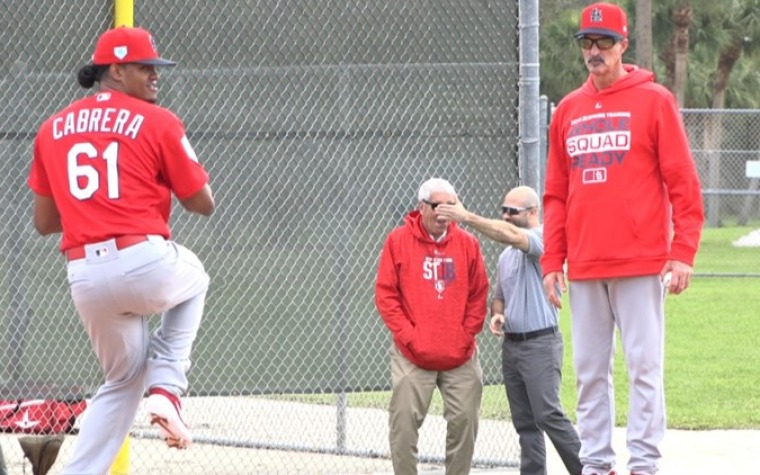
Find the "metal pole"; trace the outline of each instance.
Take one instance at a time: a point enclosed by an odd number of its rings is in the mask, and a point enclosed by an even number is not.
[[[551,120],[550,115],[550,107],[547,96],[541,95],[539,102],[539,127],[540,131],[539,136],[540,144],[539,151],[539,182],[537,190],[539,197],[543,196],[546,172],[546,167],[548,152],[548,134],[549,124]]]
[[[539,162],[540,151],[539,134],[539,88],[540,84],[539,73],[539,29],[538,0],[519,0],[519,27],[520,31],[519,64],[519,116],[520,154],[519,159],[521,184],[526,185],[538,190],[540,181]]]
[[[346,389],[348,385],[349,374],[349,366],[348,361],[350,349],[350,340],[348,332],[350,321],[348,300],[350,296],[349,272],[351,245],[351,227],[350,218],[344,216],[341,218],[346,221],[340,225],[340,238],[337,245],[337,255],[335,261],[338,267],[337,272],[339,279],[336,306],[336,353],[338,377],[338,392],[336,402],[336,448],[338,453],[345,453],[347,449],[347,398]],[[340,90],[340,100],[344,131],[349,131],[347,120],[350,114],[350,86],[351,76],[348,66],[341,64],[341,73],[339,78]],[[342,196],[343,203],[347,206],[350,201],[352,184],[350,176],[351,172],[350,164],[342,167],[344,184]],[[345,152],[347,163],[352,158]]]

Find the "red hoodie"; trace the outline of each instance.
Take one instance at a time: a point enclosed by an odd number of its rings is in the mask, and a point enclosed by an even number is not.
[[[489,284],[478,240],[455,223],[450,223],[445,238],[440,242],[435,242],[423,228],[419,211],[413,211],[405,217],[405,224],[395,229],[388,235],[380,258],[377,275],[375,300],[379,313],[392,333],[396,346],[407,359],[423,369],[441,371],[458,367],[469,360],[476,348],[475,336],[482,330],[486,314]]]
[[[670,92],[653,81],[653,73],[625,64],[628,73],[608,88],[598,91],[589,77],[584,85],[564,98],[557,107],[551,122],[544,204],[544,230],[545,252],[540,260],[544,273],[561,271],[567,258],[569,280],[594,279],[659,274],[668,258],[693,265],[704,220],[700,183],[676,101]]]

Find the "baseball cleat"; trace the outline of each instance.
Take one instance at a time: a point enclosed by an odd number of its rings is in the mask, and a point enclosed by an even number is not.
[[[170,448],[185,449],[192,443],[192,437],[189,429],[182,419],[181,410],[181,405],[179,397],[161,388],[150,388],[149,395],[145,406],[150,418],[150,424],[159,426],[159,432],[161,437]]]

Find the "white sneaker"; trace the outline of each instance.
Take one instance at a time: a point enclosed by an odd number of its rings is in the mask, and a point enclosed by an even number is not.
[[[149,396],[146,402],[145,409],[148,413],[150,417],[150,423],[158,425],[160,434],[170,448],[185,449],[192,443],[192,437],[189,429],[182,419],[181,408],[181,403],[179,397],[161,388],[154,387],[149,390]]]

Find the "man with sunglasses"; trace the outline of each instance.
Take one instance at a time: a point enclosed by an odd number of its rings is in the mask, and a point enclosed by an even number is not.
[[[580,443],[577,432],[563,410],[560,397],[564,344],[558,325],[558,310],[547,301],[542,284],[543,276],[539,261],[543,251],[543,231],[539,216],[539,198],[535,190],[526,186],[519,186],[509,191],[504,198],[500,220],[486,218],[466,210],[461,203],[438,206],[439,214],[459,223],[468,225],[495,241],[509,245],[499,257],[497,282],[491,302],[490,332],[494,335],[502,338],[502,373],[513,424],[518,435],[521,451],[520,475],[546,475],[546,460],[545,433],[550,439],[570,475],[579,475],[582,469],[579,457]]]
[[[418,430],[424,421],[435,388],[439,388],[444,404],[444,417],[447,423],[445,464],[447,475],[465,475],[470,472],[477,432],[483,385],[481,368],[478,358],[476,335],[482,331],[485,318],[489,284],[479,243],[475,237],[439,213],[440,204],[457,202],[456,190],[448,181],[432,177],[419,188],[417,209],[407,215],[402,225],[391,231],[384,244],[377,271],[375,302],[379,313],[394,337],[390,355],[392,394],[389,406],[389,438],[392,463],[396,474],[412,475],[417,473]]]
[[[577,417],[584,474],[611,474],[617,458],[611,443],[615,416],[612,365],[615,346],[615,328],[619,329],[628,372],[630,395],[627,422],[628,469],[635,475],[657,474],[661,455],[659,447],[666,430],[663,379],[664,345],[664,299],[666,291],[678,295],[688,287],[704,221],[700,184],[677,103],[670,91],[655,83],[653,73],[622,62],[622,56],[629,46],[626,14],[620,7],[607,3],[595,3],[582,10],[580,29],[575,35],[590,76],[580,88],[566,96],[557,107],[551,122],[544,200],[544,228],[545,252],[541,259],[547,296],[556,307],[562,306],[557,288],[565,290],[564,265],[566,261],[572,324],[573,354],[578,390]]]

